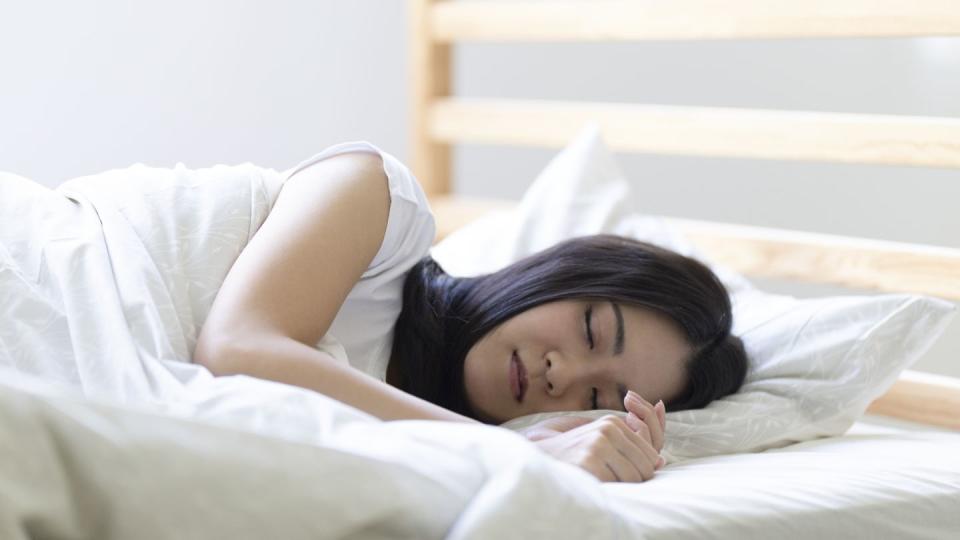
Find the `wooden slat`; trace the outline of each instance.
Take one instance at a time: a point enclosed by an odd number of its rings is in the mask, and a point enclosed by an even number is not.
[[[451,53],[449,45],[433,43],[429,38],[430,26],[428,14],[431,5],[435,4],[436,0],[413,0],[409,3],[410,75],[411,109],[411,152],[410,167],[427,194],[450,192],[451,162],[451,146],[429,136],[427,119],[430,105],[435,99],[450,95],[451,79]]]
[[[666,220],[681,229],[686,237],[712,260],[748,275],[820,282],[891,292],[907,292],[960,300],[960,249],[756,227],[671,218]]]
[[[749,276],[772,277],[833,284],[891,292],[905,292],[930,295],[960,301],[960,249],[885,241],[739,225],[670,218],[664,218],[669,223],[679,228],[686,237],[712,261]],[[451,232],[491,211],[507,211],[515,206],[516,202],[493,199],[477,199],[453,196],[432,197],[430,204],[437,220],[437,240],[441,239]]]
[[[606,142],[613,150],[662,154],[939,167],[960,167],[960,118],[678,106],[640,104],[465,98],[447,98],[435,101],[429,111],[429,133],[434,140],[449,143],[472,143],[560,148],[569,142],[587,122],[598,122]]]
[[[908,370],[903,372],[898,380],[890,390],[871,404],[867,412],[956,430],[960,431],[960,379],[939,375]]]
[[[432,38],[439,42],[485,41],[490,42],[541,41],[563,42],[586,41],[611,41],[802,38],[817,37],[896,37],[960,35],[960,14],[955,0],[913,0],[908,2],[884,0],[732,0],[660,0],[522,1],[505,1],[437,2],[430,11]]]

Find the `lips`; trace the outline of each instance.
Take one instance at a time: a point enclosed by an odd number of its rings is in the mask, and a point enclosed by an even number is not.
[[[510,379],[511,389],[515,398],[518,402],[522,403],[528,384],[526,370],[522,361],[515,350],[511,358],[510,371]]]

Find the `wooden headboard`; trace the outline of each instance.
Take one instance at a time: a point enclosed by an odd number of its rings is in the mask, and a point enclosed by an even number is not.
[[[438,239],[492,209],[509,208],[515,201],[466,198],[451,192],[452,145],[472,143],[557,148],[565,146],[587,122],[597,122],[610,149],[627,152],[950,168],[960,168],[960,118],[654,105],[650,104],[461,98],[451,95],[451,46],[460,42],[570,42],[858,37],[910,37],[960,35],[960,7],[955,0],[916,0],[901,3],[866,0],[670,0],[580,0],[476,1],[411,0],[409,6],[412,134],[411,168],[427,192],[437,219]],[[711,258],[749,276],[783,278],[886,291],[926,294],[960,301],[960,249],[666,217]],[[872,403],[869,412],[960,430],[960,379],[908,370],[888,393]]]

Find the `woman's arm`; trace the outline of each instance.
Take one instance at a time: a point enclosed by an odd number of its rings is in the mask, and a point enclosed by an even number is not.
[[[241,373],[311,389],[367,412],[383,420],[416,419],[429,419],[475,423],[479,422],[446,409],[391,386],[354,368],[341,364],[324,352],[295,340],[280,335],[264,336],[254,340],[244,340],[243,345],[231,347],[223,360],[210,370],[216,375],[225,375]]]
[[[468,422],[477,422],[411,395],[334,360],[314,347],[328,330],[345,299],[380,248],[386,227],[390,201],[388,185],[380,156],[364,152],[351,152],[329,157],[294,174],[285,183],[270,214],[232,266],[221,287],[200,332],[193,359],[216,375],[241,373],[312,389],[383,419],[433,419]]]

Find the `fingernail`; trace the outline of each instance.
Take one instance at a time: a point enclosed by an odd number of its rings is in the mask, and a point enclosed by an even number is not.
[[[658,406],[662,409],[666,408],[662,401],[662,400],[663,399],[659,400],[655,406]]]
[[[657,465],[656,465],[658,468],[664,466],[665,464],[665,460],[662,456],[658,456]]]

